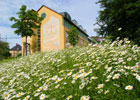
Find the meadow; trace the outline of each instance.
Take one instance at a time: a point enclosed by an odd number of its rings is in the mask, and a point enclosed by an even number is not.
[[[110,41],[106,41],[103,45],[91,44],[85,47],[70,47],[62,51],[57,51],[40,53],[36,53],[32,55],[24,57],[17,58],[12,60],[6,60],[0,63],[0,100],[140,100],[140,48],[136,45],[131,45],[130,41],[126,39],[122,40],[117,40],[112,43]]]

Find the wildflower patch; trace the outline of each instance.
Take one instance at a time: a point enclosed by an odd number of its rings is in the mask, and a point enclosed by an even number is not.
[[[57,51],[41,53],[37,53],[30,56],[18,58],[18,59],[11,60],[0,63],[0,100],[112,100],[130,100],[139,99],[140,97],[139,92],[140,94],[140,88],[139,84],[140,80],[140,48],[135,45],[131,45],[129,40],[125,39],[121,41],[117,40],[112,43],[109,41],[102,45],[89,45],[85,47],[72,47],[68,48],[63,51]]]

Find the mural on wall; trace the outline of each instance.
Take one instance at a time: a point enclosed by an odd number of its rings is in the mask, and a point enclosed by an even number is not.
[[[53,16],[51,16],[48,22],[46,22],[43,26],[43,49],[46,50],[58,50],[60,47],[60,30],[59,19]]]

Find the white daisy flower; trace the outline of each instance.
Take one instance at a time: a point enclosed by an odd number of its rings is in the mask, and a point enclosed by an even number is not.
[[[137,74],[136,78],[139,82],[140,80],[140,76],[138,75]]]
[[[118,28],[118,32],[119,31],[123,28]]]
[[[3,96],[1,96],[5,99],[8,99],[10,95],[8,92],[4,92]]]
[[[133,58],[128,58],[127,61],[131,61],[132,59]]]
[[[103,88],[104,86],[104,84],[98,84],[98,87],[96,88]]]
[[[140,67],[137,65],[136,64],[135,69],[138,69]]]
[[[42,89],[42,87],[39,87],[37,90],[39,93]]]
[[[71,80],[73,81],[70,83],[74,84],[75,82],[75,80]]]
[[[118,79],[120,76],[120,74],[115,74],[112,79]]]
[[[107,76],[108,80],[109,79],[113,77],[110,75]]]
[[[55,88],[59,88],[60,85],[59,84],[55,86]]]
[[[110,93],[109,92],[109,90],[107,90],[103,93],[106,94]]]
[[[108,67],[107,70],[107,72],[110,72],[112,68],[113,67]]]
[[[43,88],[43,90],[47,90],[48,88],[48,86],[46,84]]]
[[[40,96],[40,100],[44,100],[45,98],[45,94],[41,94]]]
[[[82,69],[78,72],[83,73],[84,71],[84,69]]]
[[[85,83],[82,83],[79,87],[79,89],[83,89],[85,85]]]
[[[129,85],[124,88],[127,90],[132,90],[133,88],[133,86]]]
[[[71,72],[70,72],[66,75],[69,76],[73,73]]]
[[[39,95],[41,93],[35,93],[34,95],[35,97]]]
[[[92,76],[90,79],[90,80],[97,79],[97,77],[96,76]]]
[[[66,100],[70,100],[72,97],[72,95],[71,95],[67,97]]]
[[[79,99],[82,100],[89,100],[91,98],[88,96],[83,96]]]
[[[28,100],[30,96],[29,95],[25,97],[24,100]]]
[[[21,92],[17,94],[16,97],[20,97],[25,94]]]
[[[57,83],[61,81],[63,79],[61,78],[57,78],[55,81],[55,83]]]

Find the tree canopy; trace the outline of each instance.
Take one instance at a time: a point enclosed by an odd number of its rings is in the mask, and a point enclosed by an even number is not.
[[[100,4],[101,9],[99,13],[99,17],[97,18],[97,22],[96,24],[100,27],[96,30],[98,34],[104,36],[108,36],[113,40],[114,40],[118,37],[120,37],[120,39],[127,38],[128,38],[133,41],[137,44],[139,43],[140,39],[140,0],[98,0],[98,2],[96,3]]]
[[[24,5],[22,5],[19,12],[17,12],[18,18],[12,17],[11,16],[10,20],[16,22],[10,27],[15,28],[16,28],[15,33],[16,34],[22,36],[20,37],[25,37],[26,39],[26,43],[25,41],[26,47],[26,56],[27,54],[27,38],[28,36],[32,37],[30,36],[34,35],[34,33],[33,29],[36,29],[40,27],[41,22],[43,18],[38,16],[38,12],[37,12],[33,10],[27,10],[27,7]]]
[[[73,26],[72,27],[68,32],[67,30],[68,36],[68,42],[73,46],[74,46],[78,43],[79,39],[78,33],[79,34],[77,31],[77,28]]]
[[[10,57],[10,53],[9,52],[10,48],[9,50],[9,44],[6,42],[0,41],[0,60]]]

